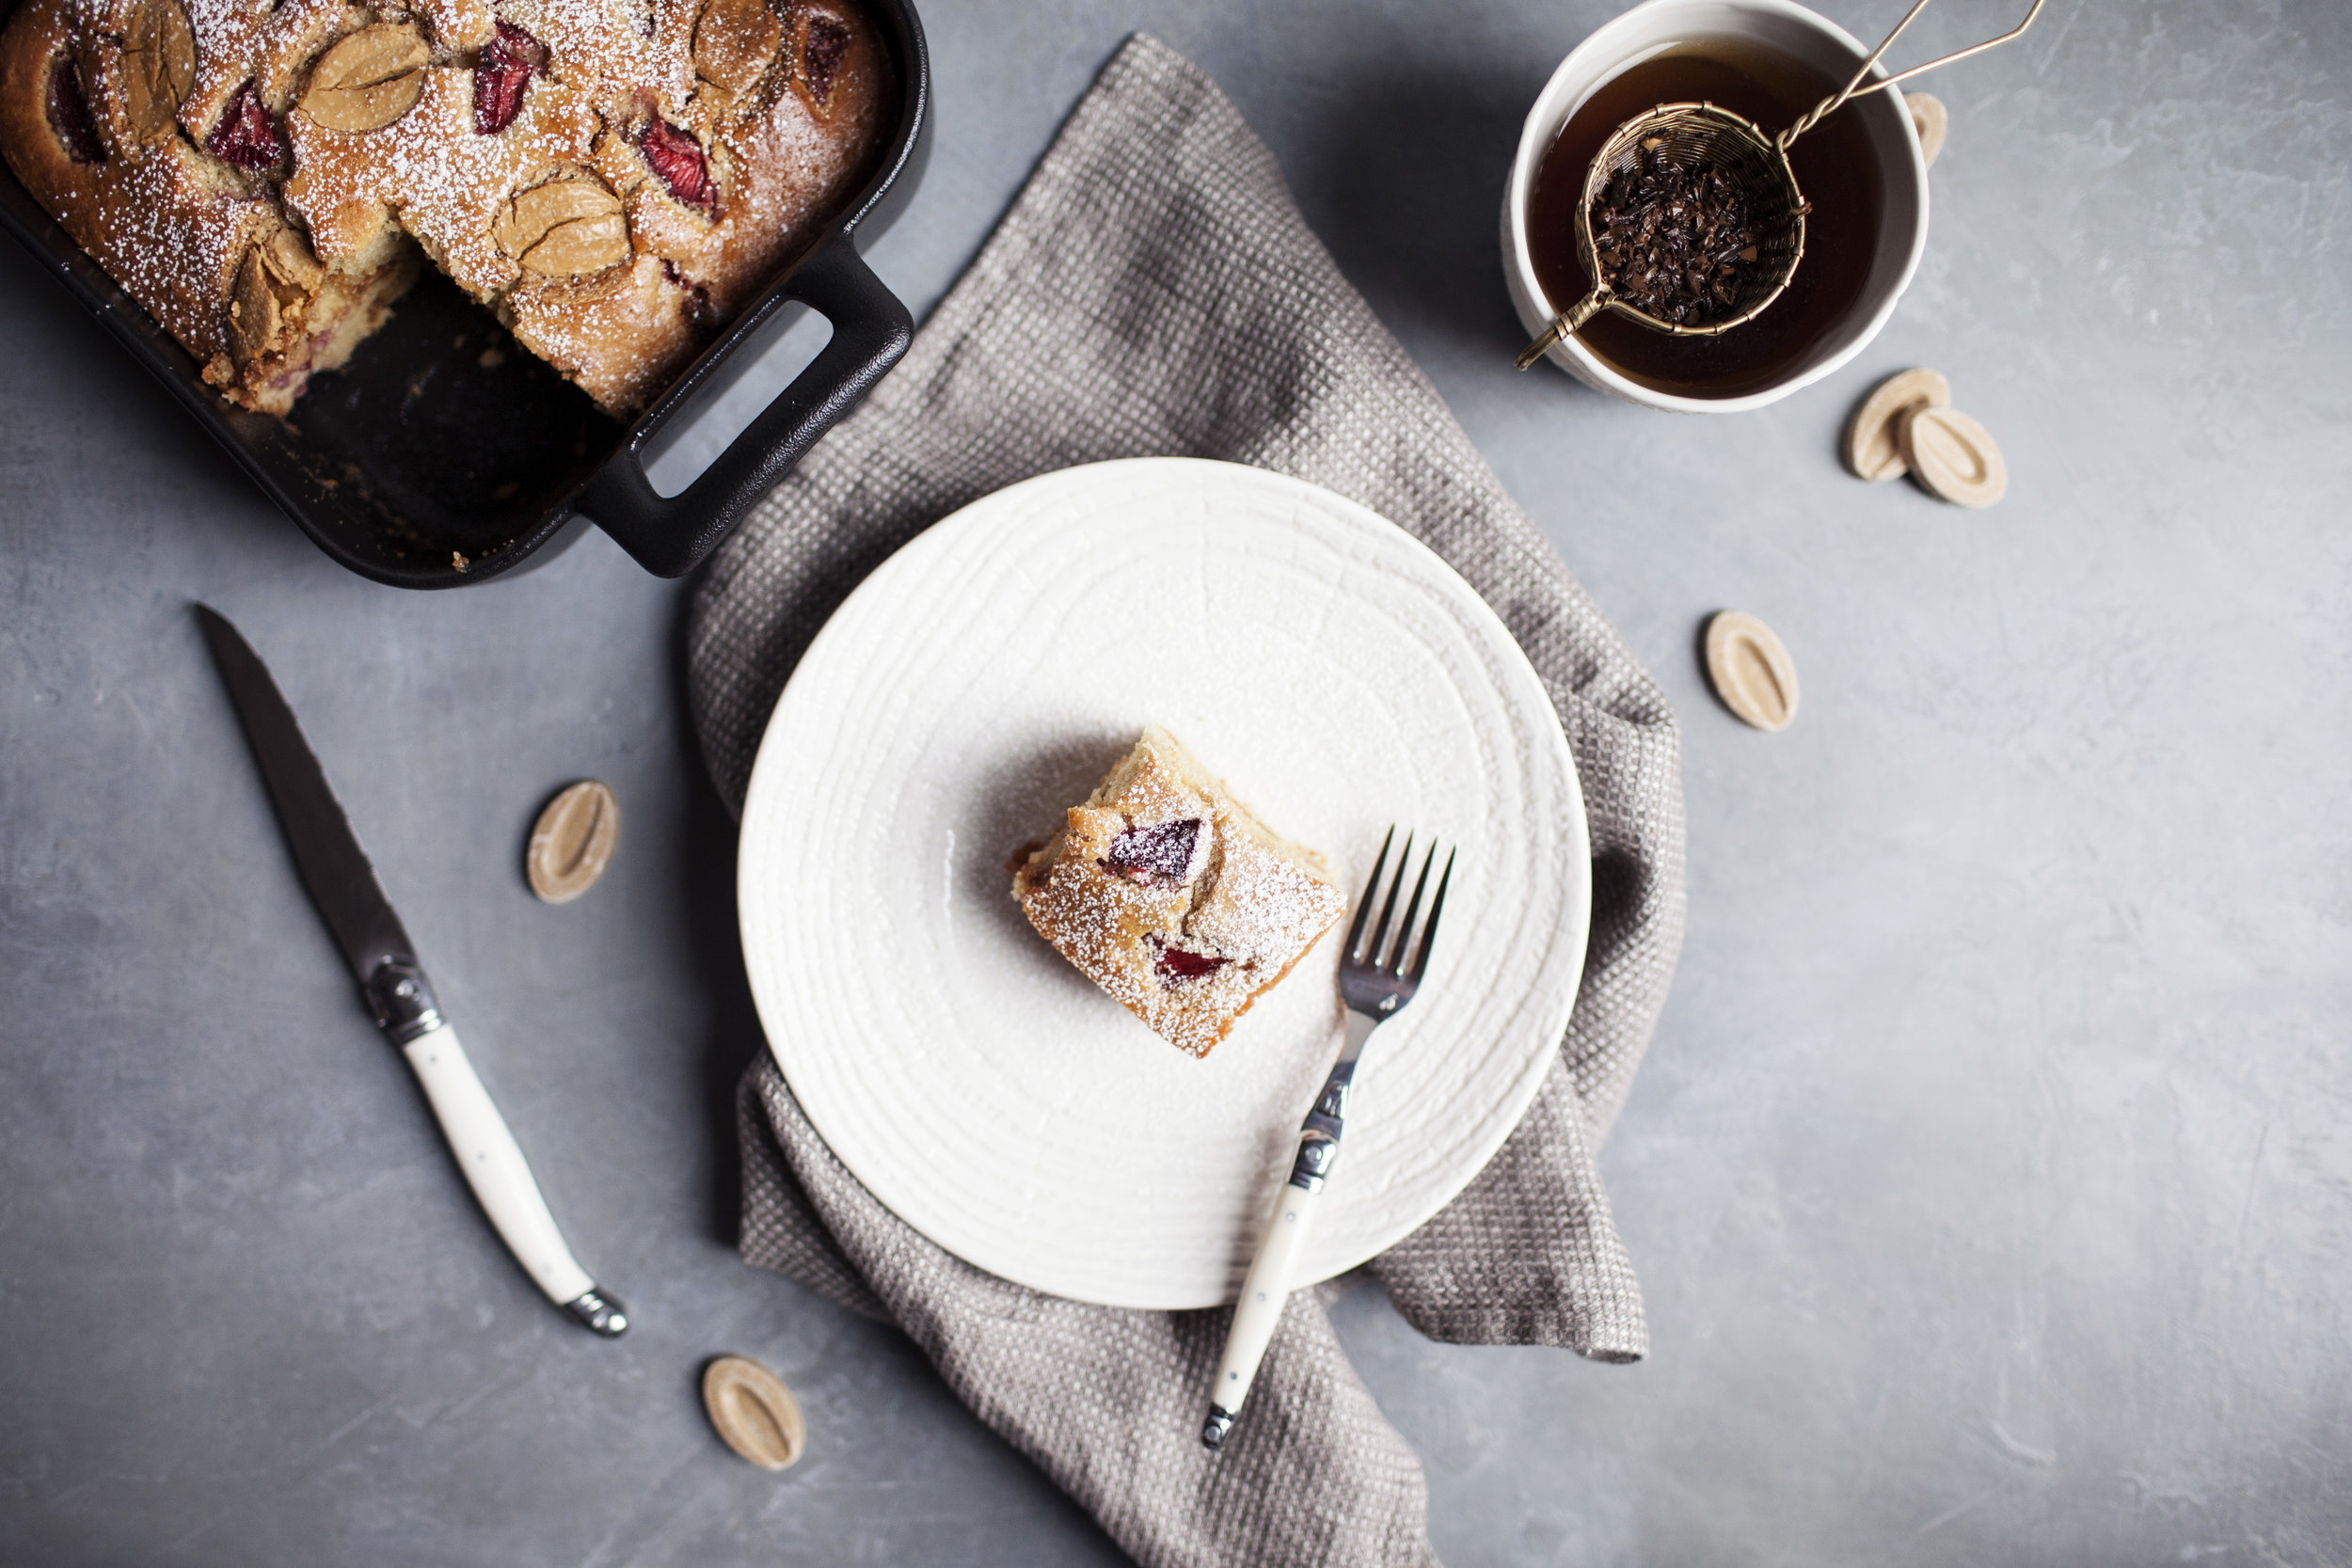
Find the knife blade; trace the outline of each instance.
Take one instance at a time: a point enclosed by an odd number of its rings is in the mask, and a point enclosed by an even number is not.
[[[596,1334],[616,1338],[628,1326],[627,1311],[575,1260],[517,1145],[439,1008],[429,979],[289,705],[257,654],[226,617],[199,603],[197,615],[263,778],[302,882],[340,947],[374,1021],[415,1069],[468,1182],[505,1243],[545,1294]]]

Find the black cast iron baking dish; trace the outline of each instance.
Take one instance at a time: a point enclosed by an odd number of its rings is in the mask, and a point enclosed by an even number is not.
[[[704,350],[663,396],[626,426],[598,412],[588,396],[516,343],[488,313],[431,268],[342,370],[318,376],[287,419],[234,408],[201,381],[198,363],[56,224],[0,162],[0,220],[189,412],[321,548],[345,567],[383,584],[438,589],[489,580],[569,540],[593,520],[651,573],[673,578],[691,569],[903,354],[913,335],[910,313],[861,260],[856,234],[883,227],[911,196],[925,161],[930,85],[924,35],[910,0],[863,0],[893,51],[901,94],[895,126],[865,182],[752,306]],[[646,480],[647,448],[668,424],[696,415],[746,371],[778,312],[796,300],[827,319],[834,330],[824,349],[683,493],[662,499]],[[1,24],[17,0],[0,0]]]

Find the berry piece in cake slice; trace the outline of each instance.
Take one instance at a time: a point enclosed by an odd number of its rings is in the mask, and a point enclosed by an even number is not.
[[[61,54],[54,63],[48,83],[45,108],[50,127],[72,162],[92,166],[103,162],[107,154],[72,58]]]
[[[204,148],[217,158],[251,172],[265,172],[276,168],[285,160],[286,149],[282,134],[253,81],[248,79],[235,89],[221,119],[205,139]]]
[[[1102,863],[1114,874],[1139,884],[1185,882],[1196,868],[1196,852],[1200,847],[1204,820],[1198,817],[1187,817],[1148,826],[1129,828],[1115,834]]]
[[[473,110],[474,129],[478,135],[496,135],[517,119],[532,79],[546,72],[550,57],[548,49],[526,29],[502,19],[497,23],[493,37],[481,52],[475,72]]]
[[[718,204],[718,190],[703,149],[692,134],[658,118],[648,120],[639,141],[642,154],[676,200],[715,217]]]

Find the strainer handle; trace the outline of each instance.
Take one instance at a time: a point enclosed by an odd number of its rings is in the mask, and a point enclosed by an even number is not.
[[[2011,31],[1915,67],[1863,88],[1861,85],[1887,49],[1931,0],[1915,0],[1908,12],[1860,67],[1842,91],[1821,102],[1776,138],[1775,147],[1784,153],[1795,140],[1860,91],[1872,92],[1890,87],[1926,72],[2010,41],[2025,33],[2040,13],[2047,0],[2035,0],[2024,20]]]
[[[1614,296],[1607,288],[1596,287],[1575,306],[1554,316],[1547,327],[1519,353],[1515,361],[1516,368],[1523,372],[1531,368],[1552,347],[1579,329],[1609,304]]]

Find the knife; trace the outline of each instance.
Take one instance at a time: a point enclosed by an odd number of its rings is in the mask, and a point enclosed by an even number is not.
[[[596,1334],[615,1338],[628,1328],[623,1304],[597,1286],[570,1252],[517,1144],[437,1006],[431,985],[294,715],[258,656],[228,620],[199,603],[198,617],[263,776],[301,879],[356,977],[371,1015],[413,1068],[472,1191],[512,1253],[547,1296]]]

